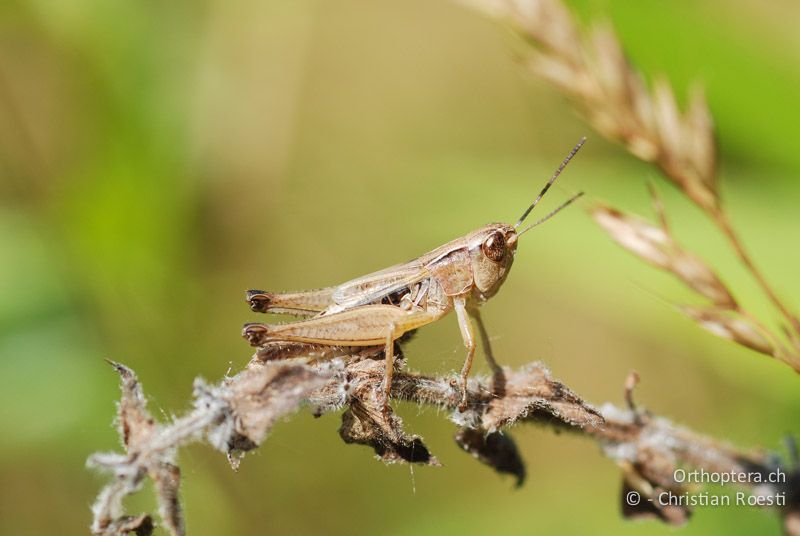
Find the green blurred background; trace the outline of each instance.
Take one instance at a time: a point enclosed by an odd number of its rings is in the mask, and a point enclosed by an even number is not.
[[[119,448],[111,423],[118,392],[116,376],[101,358],[120,360],[139,372],[154,414],[165,418],[186,409],[194,376],[215,380],[246,363],[251,350],[239,335],[242,322],[255,320],[242,299],[246,288],[297,289],[329,285],[415,256],[486,222],[515,219],[581,134],[590,141],[546,202],[549,209],[579,189],[619,207],[650,215],[646,180],[659,185],[677,235],[713,263],[748,305],[769,320],[776,318],[709,222],[651,169],[592,132],[555,90],[523,73],[512,57],[508,31],[448,1],[249,1],[6,0],[0,4],[0,515],[0,534],[83,534],[90,521],[89,506],[106,479],[83,468],[90,452]],[[444,468],[385,467],[364,447],[343,445],[337,434],[338,414],[316,420],[306,411],[281,424],[235,475],[221,454],[202,444],[180,451],[188,529],[192,535],[322,533],[667,534],[675,531],[655,522],[625,523],[618,513],[619,472],[591,442],[527,426],[512,431],[528,464],[529,480],[521,490],[458,450],[452,441],[453,425],[433,409],[401,406],[408,430],[423,435]],[[693,299],[680,285],[619,249],[578,209],[571,209],[525,238],[505,289],[483,310],[499,359],[510,366],[542,358],[556,375],[591,402],[622,401],[623,380],[631,368],[642,374],[637,400],[659,413],[744,446],[777,448],[786,432],[800,432],[798,378],[789,368],[707,334],[674,312],[665,300]],[[800,302],[798,231],[800,108],[800,4],[793,0],[583,1],[571,4],[584,20],[610,17],[634,61],[649,75],[665,73],[681,92],[695,79],[705,83],[721,136],[723,193],[736,227],[769,278],[796,310]],[[443,373],[460,367],[464,353],[454,318],[422,330],[406,351],[412,368]],[[770,513],[733,507],[700,509],[681,535],[777,533],[780,521]],[[149,488],[129,502],[131,512],[155,509]]]

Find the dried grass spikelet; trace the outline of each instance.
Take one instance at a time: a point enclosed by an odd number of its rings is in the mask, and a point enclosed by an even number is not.
[[[697,293],[708,299],[718,308],[724,310],[737,310],[737,302],[729,291],[712,269],[699,258],[680,247],[673,239],[666,228],[653,225],[644,220],[600,204],[592,210],[592,215],[595,220],[616,242],[642,259],[655,266],[671,272]]]
[[[711,302],[712,306],[676,306],[679,310],[703,328],[718,336],[764,354],[792,363],[787,350],[776,343],[775,337],[743,310],[726,286],[715,273],[703,260],[680,247],[671,236],[659,200],[655,198],[656,208],[661,218],[661,226],[656,226],[642,219],[603,205],[596,206],[591,212],[593,218],[616,242],[643,260],[676,276],[690,288]]]
[[[788,327],[784,325],[782,329],[784,334],[787,338],[793,350],[790,354],[791,363],[795,368],[796,370],[800,371],[800,335]]]
[[[722,338],[728,339],[751,349],[770,356],[776,356],[776,350],[767,338],[763,336],[759,327],[742,315],[732,311],[713,307],[701,307],[679,306],[678,309],[705,329]]]

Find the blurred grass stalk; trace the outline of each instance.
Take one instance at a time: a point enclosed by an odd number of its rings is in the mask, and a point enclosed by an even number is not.
[[[686,112],[680,111],[672,88],[665,79],[657,79],[650,91],[641,73],[630,64],[614,31],[608,23],[598,23],[586,29],[579,27],[572,15],[560,0],[457,0],[463,4],[510,25],[523,42],[523,64],[527,70],[547,80],[568,96],[594,129],[608,139],[623,144],[632,155],[655,166],[693,202],[704,211],[723,234],[743,265],[756,281],[763,293],[786,321],[780,326],[784,338],[774,333],[734,299],[733,294],[701,259],[682,250],[670,235],[660,203],[653,194],[661,222],[660,228],[614,209],[599,205],[591,210],[593,217],[614,240],[647,262],[674,274],[692,290],[711,301],[712,305],[700,307],[677,306],[684,314],[712,333],[784,362],[800,374],[800,320],[785,304],[759,270],[731,225],[719,194],[717,144],[711,115],[703,91],[697,86],[690,93]]]

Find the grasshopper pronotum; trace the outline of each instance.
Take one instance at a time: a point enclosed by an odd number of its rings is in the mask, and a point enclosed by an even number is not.
[[[413,260],[331,287],[313,290],[285,293],[272,293],[256,290],[247,291],[247,300],[253,311],[295,315],[306,319],[284,324],[249,323],[244,326],[243,335],[253,346],[261,347],[260,354],[264,359],[300,355],[307,349],[354,347],[383,347],[386,365],[383,387],[385,408],[391,389],[395,341],[408,332],[438,320],[454,309],[457,316],[467,355],[460,374],[462,400],[459,410],[466,410],[467,382],[476,347],[474,332],[470,317],[477,323],[487,360],[494,369],[498,368],[492,356],[487,333],[480,316],[478,307],[497,293],[511,268],[519,237],[530,229],[547,220],[583,194],[577,194],[550,213],[521,231],[517,230],[583,144],[584,137],[567,156],[536,198],[514,225],[499,223],[489,224],[441,246]]]

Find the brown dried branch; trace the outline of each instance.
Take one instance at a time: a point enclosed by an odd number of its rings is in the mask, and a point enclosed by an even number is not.
[[[682,112],[677,104],[672,88],[666,80],[658,79],[649,91],[642,75],[626,58],[620,42],[609,24],[597,24],[587,29],[580,27],[560,0],[458,0],[464,4],[511,25],[526,44],[524,52],[526,67],[532,72],[548,80],[571,99],[593,127],[606,138],[622,143],[632,155],[654,165],[692,201],[704,210],[730,243],[741,262],[755,279],[766,296],[789,324],[784,330],[792,348],[792,366],[800,372],[800,319],[790,311],[759,270],[732,227],[720,199],[718,184],[718,161],[713,120],[703,92],[696,88],[690,92],[687,109]]]
[[[173,536],[186,534],[178,495],[179,471],[175,457],[180,446],[199,439],[226,453],[233,468],[238,468],[243,454],[258,447],[275,422],[306,404],[318,414],[345,408],[340,433],[345,442],[369,445],[381,461],[439,465],[420,437],[405,434],[400,418],[381,407],[380,386],[383,375],[383,360],[358,358],[309,364],[289,360],[264,363],[254,360],[245,370],[213,387],[198,379],[194,386],[194,406],[186,415],[161,424],[149,415],[139,381],[129,368],[113,363],[122,380],[122,395],[118,411],[118,423],[125,453],[95,453],[87,464],[112,473],[115,479],[102,490],[93,508],[94,520],[91,530],[95,535],[150,534],[154,525],[150,515],[127,516],[122,509],[122,499],[140,489],[147,477],[154,481],[162,523]],[[534,363],[518,370],[502,369],[493,376],[473,379],[469,381],[468,410],[459,413],[460,391],[455,377],[433,377],[397,370],[391,398],[447,409],[458,428],[455,441],[475,458],[499,472],[514,475],[519,486],[525,478],[525,466],[509,433],[504,429],[518,422],[541,423],[582,434],[598,442],[604,454],[621,466],[625,491],[634,490],[648,500],[665,490],[683,494],[685,490],[673,477],[678,468],[737,474],[766,474],[780,469],[790,475],[786,482],[766,485],[747,482],[741,486],[755,496],[786,496],[787,504],[781,511],[789,528],[795,521],[800,501],[798,468],[782,467],[764,453],[741,451],[676,425],[634,406],[628,391],[629,408],[623,409],[607,404],[597,410],[555,379],[542,363]],[[630,516],[655,515],[669,523],[681,523],[688,519],[688,509],[667,507],[650,510],[626,508],[623,513]]]

